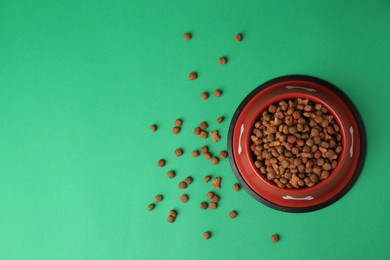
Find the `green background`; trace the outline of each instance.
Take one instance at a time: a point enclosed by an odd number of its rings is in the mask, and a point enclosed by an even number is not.
[[[0,259],[310,259],[389,259],[390,205],[388,163],[390,88],[390,2],[386,0],[370,1],[130,1],[30,1],[0,0]],[[215,153],[226,148],[228,125],[237,106],[249,92],[263,82],[275,77],[289,74],[305,74],[323,78],[338,86],[352,99],[362,116],[367,129],[368,151],[365,166],[355,186],[341,199],[331,206],[315,212],[300,214],[283,213],[269,208],[257,202],[243,190],[237,193],[230,188],[236,181],[227,159],[214,166],[202,158],[192,158],[189,153],[205,144]],[[208,174],[222,177],[221,201],[217,210],[201,211],[198,206],[212,186],[201,181]],[[204,120],[209,122],[210,130],[219,129],[222,140],[214,145],[210,139],[202,140],[192,134],[193,128]],[[178,200],[183,191],[177,188],[178,182],[191,175],[195,180],[185,192],[191,197],[186,205]],[[199,96],[202,91],[211,92],[219,87],[224,91],[222,97],[202,101]],[[180,135],[171,135],[173,121],[181,117],[184,122]],[[145,209],[157,194],[163,194],[164,198],[151,213]],[[177,209],[179,214],[174,224],[165,221],[171,208]],[[198,81],[188,81],[188,73],[193,70],[199,71]],[[275,232],[281,235],[280,243],[272,244],[269,237]],[[229,57],[229,63],[223,67],[217,62],[221,55]],[[168,179],[165,173],[172,168],[177,171],[176,179]],[[167,158],[166,168],[158,168],[156,161],[161,158]],[[213,233],[212,239],[205,241],[201,235],[207,229]],[[240,213],[236,219],[229,219],[228,212],[234,208]],[[185,154],[177,159],[172,151],[180,146]],[[193,33],[192,41],[183,41],[183,33],[189,31]],[[245,34],[241,44],[234,41],[237,32]],[[152,134],[148,127],[155,122],[159,130]],[[214,121],[221,115],[227,119],[219,126]]]

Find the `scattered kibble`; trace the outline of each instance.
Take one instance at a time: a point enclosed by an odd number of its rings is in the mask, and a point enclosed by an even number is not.
[[[203,100],[205,100],[209,98],[209,96],[208,92],[202,92],[201,95],[200,95]]]
[[[206,152],[205,154],[204,152],[204,158],[208,160],[212,158],[212,154],[210,152]]]
[[[147,209],[150,211],[154,209],[155,205],[152,203],[148,205]]]
[[[212,202],[209,203],[209,208],[212,210],[216,209],[218,206],[218,204],[217,203],[212,201]]]
[[[200,135],[200,136],[202,139],[206,139],[208,137],[208,133],[204,130],[201,130]]]
[[[166,162],[164,159],[160,159],[158,162],[158,166],[160,167],[164,167],[166,163]]]
[[[221,187],[221,182],[222,178],[220,177],[215,177],[213,180],[213,182],[212,187],[218,189],[222,188]]]
[[[154,132],[157,130],[157,125],[153,124],[155,125],[151,125],[150,128],[151,131]]]
[[[178,157],[182,155],[183,154],[183,150],[179,148],[180,149],[176,149],[174,152],[174,154]]]
[[[215,195],[213,192],[208,192],[206,195],[207,198],[211,200]]]
[[[200,204],[200,208],[203,209],[207,209],[208,207],[208,203],[206,202],[201,202]]]
[[[210,149],[206,146],[203,146],[200,150],[202,154],[204,154],[208,152],[209,150]]]
[[[237,192],[240,190],[240,185],[237,183],[236,183],[232,185],[233,190]]]
[[[194,151],[193,150],[191,154],[192,156],[193,157],[198,157],[200,153],[198,152],[200,151],[195,150]]]
[[[203,238],[206,240],[210,239],[212,235],[211,232],[207,231],[203,233]]]
[[[237,34],[236,36],[236,40],[237,42],[241,42],[243,38],[242,34]]]
[[[180,197],[181,202],[186,203],[189,199],[188,195],[184,194],[183,193]]]
[[[212,157],[210,160],[213,165],[215,165],[219,163],[219,161],[218,157]]]
[[[174,123],[174,126],[179,127],[181,127],[182,123],[182,120],[180,119],[176,119]]]
[[[227,57],[223,57],[225,56],[219,58],[219,63],[223,65],[227,63]]]
[[[194,130],[194,134],[197,135],[199,135],[201,131],[201,128],[200,127],[196,127]]]
[[[174,128],[173,126],[172,133],[174,134],[178,134],[180,131],[181,130],[180,127],[175,126]]]
[[[211,199],[213,202],[218,203],[220,201],[220,197],[218,195],[214,195]]]
[[[188,41],[189,40],[192,38],[192,34],[188,32],[183,35],[184,40]]]
[[[231,218],[235,218],[238,214],[235,210],[231,210],[233,211],[229,212],[229,217]]]
[[[156,195],[155,198],[156,203],[157,202],[161,202],[163,200],[163,196],[161,195]]]
[[[188,185],[187,184],[187,183],[183,181],[178,184],[179,189],[186,189]]]
[[[204,179],[205,184],[206,183],[210,181],[211,180],[211,176],[205,176]]]
[[[273,243],[275,243],[279,241],[279,235],[277,234],[273,234],[271,237],[272,244]]]
[[[172,170],[171,170],[167,172],[167,176],[171,179],[175,177],[176,175],[174,171]]]
[[[185,183],[188,185],[189,185],[193,182],[193,178],[190,176],[189,176],[185,179]]]
[[[167,220],[169,223],[173,223],[175,221],[175,217],[174,217],[171,215],[169,215],[167,219]]]
[[[198,75],[197,74],[196,72],[193,72],[189,73],[189,79],[192,80],[196,80]]]
[[[177,211],[172,209],[171,211],[170,209],[170,215],[174,217],[175,219],[177,215]]]
[[[213,142],[218,142],[220,140],[220,136],[218,134],[218,130],[214,130],[216,131],[211,131],[210,134],[213,140]]]
[[[223,159],[227,158],[228,153],[225,151],[221,151],[219,155],[220,158]]]
[[[201,122],[199,126],[201,130],[205,130],[208,126],[207,122],[203,121],[204,122]]]
[[[215,90],[214,92],[214,96],[216,97],[220,97],[222,95],[222,91],[218,89],[219,90]]]
[[[217,123],[220,124],[224,121],[224,117],[220,117],[217,119]]]

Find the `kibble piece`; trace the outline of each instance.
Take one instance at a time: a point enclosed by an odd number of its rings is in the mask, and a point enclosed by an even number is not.
[[[218,203],[220,199],[221,198],[217,195],[214,195],[211,199],[213,202]]]
[[[186,41],[190,40],[192,37],[191,33],[188,32],[184,34],[183,37]]]
[[[215,177],[213,180],[213,182],[212,187],[218,189],[222,188],[221,187],[221,184],[220,186],[222,178],[220,177]]]
[[[170,170],[172,171],[168,171],[167,174],[167,176],[171,179],[175,177],[175,175],[176,175],[174,171]]]
[[[203,146],[200,150],[202,154],[204,154],[208,152],[209,150],[207,146]]]
[[[174,154],[178,157],[179,157],[183,154],[183,150],[179,148],[180,149],[176,149],[174,152]]]
[[[219,155],[219,156],[221,159],[225,159],[227,156],[228,155],[226,151],[221,151]]]
[[[218,157],[212,157],[210,160],[213,165],[214,165],[218,164],[219,160]]]
[[[227,57],[223,57],[225,56],[219,58],[219,63],[223,65],[227,63]]]
[[[179,189],[186,189],[187,187],[187,183],[183,181],[184,182],[180,182],[178,185]]]
[[[171,215],[169,215],[167,219],[167,220],[169,223],[173,223],[175,221],[175,217],[174,217]]]
[[[214,92],[214,96],[216,97],[220,97],[222,95],[222,91],[218,89],[219,90],[215,90]]]
[[[180,198],[181,202],[186,203],[189,199],[188,195],[184,194],[180,196]]]
[[[186,182],[189,186],[193,181],[193,178],[190,176],[189,176],[185,179],[185,184]]]
[[[160,159],[158,162],[158,166],[160,167],[164,167],[166,163],[166,162],[164,159]]]
[[[200,95],[203,100],[205,100],[209,98],[209,96],[208,92],[202,92],[201,95]]]
[[[211,131],[210,134],[212,136],[213,142],[218,142],[220,140],[220,136],[218,134],[218,130],[214,130],[216,131]]]
[[[232,185],[233,190],[237,192],[240,190],[240,185],[237,183],[236,183]]]
[[[178,134],[180,131],[181,130],[180,127],[175,126],[174,128],[173,126],[172,133],[174,134]]]
[[[207,209],[208,207],[208,203],[206,202],[201,202],[200,204],[200,208],[203,209]]]
[[[150,211],[154,209],[155,205],[152,203],[148,205],[147,209]]]
[[[209,204],[209,208],[212,210],[216,209],[218,207],[217,203],[213,202],[210,202]]]
[[[170,209],[170,215],[175,218],[176,218],[177,214],[177,211],[172,209],[171,211]]]
[[[203,238],[206,240],[210,239],[212,235],[211,232],[207,231],[203,233]]]
[[[238,214],[235,210],[231,210],[233,211],[229,212],[229,217],[231,218],[235,218]]]
[[[218,125],[219,124],[223,122],[224,118],[225,117],[219,117],[217,120]]]
[[[196,127],[194,130],[194,134],[197,135],[199,135],[201,131],[201,128],[200,127]]]
[[[198,75],[197,74],[196,72],[193,72],[189,73],[189,79],[192,80],[196,80]]]
[[[199,126],[201,130],[205,130],[208,126],[207,122],[205,121],[204,121],[200,123]]]
[[[277,234],[273,234],[271,237],[272,244],[273,243],[275,243],[279,241],[279,235]]]
[[[208,152],[204,153],[204,155],[205,159],[209,160],[210,158],[211,160],[212,154],[209,152]]]
[[[195,150],[191,153],[192,157],[198,157],[199,155],[199,151]]]
[[[237,42],[241,42],[243,38],[242,34],[236,34],[236,40]]]
[[[211,180],[211,176],[205,176],[204,179],[205,184],[206,183],[210,181]]]
[[[151,125],[150,128],[152,132],[155,132],[157,129],[157,125],[153,124],[155,125]]]
[[[206,139],[208,137],[208,133],[206,131],[202,130],[201,129],[200,136],[202,139]]]
[[[163,200],[163,196],[161,195],[156,195],[155,198],[156,203],[157,202],[161,202]]]
[[[174,126],[179,127],[181,127],[182,123],[182,120],[180,119],[176,119],[174,123]]]
[[[206,195],[207,198],[211,200],[215,195],[213,192],[208,192]]]

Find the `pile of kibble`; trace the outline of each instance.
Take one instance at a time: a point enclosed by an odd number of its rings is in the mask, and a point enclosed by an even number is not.
[[[316,103],[308,99],[298,98],[297,99],[283,100],[277,103],[270,105],[266,110],[262,112],[258,119],[255,123],[252,131],[250,148],[252,152],[255,166],[261,174],[280,188],[296,189],[314,186],[322,180],[328,178],[337,165],[340,154],[342,150],[342,136],[340,132],[340,127],[337,123],[333,115],[329,112],[327,108],[320,103]]]
[[[221,189],[222,177],[212,177],[208,175],[203,178],[204,183],[209,183],[212,179],[211,188],[212,190],[207,193],[205,197],[207,200],[198,202],[199,208],[202,210],[210,209],[211,210],[216,210],[221,199],[221,195],[216,192]],[[228,155],[226,151],[220,151],[217,156],[213,154],[208,146],[204,146],[199,149],[191,152],[191,157],[197,157],[201,155],[213,165],[219,164],[220,160],[226,159]],[[218,130],[208,130],[208,125],[206,121],[203,121],[193,129],[193,134],[199,136],[202,140],[211,137],[214,143],[218,142],[221,138],[219,135]],[[179,181],[177,187],[183,191],[187,189],[194,180],[190,175],[183,180]],[[171,209],[168,214],[167,221],[170,223],[174,223],[179,214],[178,209]],[[180,133],[183,122],[181,119],[176,119],[173,125],[172,132],[175,135]],[[186,203],[190,200],[189,195],[184,192],[179,199],[182,203]],[[198,73],[194,71],[189,73],[188,78],[192,81],[198,79]],[[176,172],[170,169],[166,172],[169,179],[174,179],[176,176]],[[209,230],[203,231],[203,238],[207,240],[211,238],[212,234]],[[237,210],[230,210],[227,215],[231,218],[236,218],[238,214]],[[206,90],[200,93],[201,99],[206,100],[208,99],[210,95]],[[182,148],[177,148],[173,153],[178,157],[182,156],[184,152]],[[228,63],[227,57],[223,56],[219,58],[219,64],[224,65]],[[157,165],[162,168],[166,166],[166,159],[159,159]],[[213,93],[215,98],[219,98],[222,94],[222,90],[216,89]],[[163,199],[163,195],[159,194],[155,196],[155,202],[160,203]],[[155,203],[150,203],[147,208],[150,212],[155,209],[156,205]],[[240,185],[236,183],[232,185],[232,189],[237,192],[240,190]],[[241,42],[243,38],[242,34],[237,34],[235,38],[236,42]],[[280,239],[278,235],[274,234],[271,238],[271,242],[276,242]],[[188,41],[192,38],[191,33],[184,33],[184,39]],[[149,127],[153,133],[159,128],[155,123]],[[224,117],[222,116],[216,119],[216,123],[220,124],[224,121]]]

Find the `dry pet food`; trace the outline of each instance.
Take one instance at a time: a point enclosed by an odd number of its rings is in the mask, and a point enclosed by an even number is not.
[[[213,165],[214,165],[218,164],[219,160],[218,157],[212,157],[210,160]]]
[[[228,155],[226,151],[221,151],[219,155],[220,158],[223,159],[227,158],[227,154]]]
[[[191,33],[187,32],[189,33],[185,33],[183,37],[186,41],[190,40],[192,37]]]
[[[203,209],[207,209],[208,207],[208,203],[206,202],[201,202],[200,204],[200,208]]]
[[[190,176],[188,176],[185,180],[185,182],[189,185],[193,182],[193,178]]]
[[[233,190],[237,192],[240,190],[240,185],[236,183],[232,185]]]
[[[322,104],[313,102],[308,99],[297,98],[290,100],[283,100],[277,103],[269,105],[266,110],[261,113],[252,130],[250,147],[253,155],[255,167],[270,181],[281,188],[295,189],[314,186],[322,180],[327,178],[338,163],[338,159],[343,148],[341,138],[340,127],[334,118]]]
[[[155,197],[155,201],[158,202],[162,201],[163,200],[163,196],[161,195],[156,195]]]
[[[206,240],[210,239],[212,235],[211,232],[207,231],[203,233],[203,238]]]
[[[218,203],[220,201],[220,197],[218,195],[214,195],[211,199],[213,202]]]
[[[174,217],[171,215],[169,215],[167,219],[167,220],[169,223],[173,223],[175,221],[175,217]]]
[[[229,217],[231,218],[235,218],[238,214],[235,210],[233,210],[229,213]]]
[[[203,121],[204,122],[201,122],[199,126],[201,130],[205,130],[208,126],[207,122]]]
[[[208,92],[202,92],[201,95],[200,95],[203,100],[205,100],[209,98],[209,96]]]
[[[198,157],[199,155],[199,151],[195,150],[191,153],[192,157]]]
[[[207,198],[211,200],[215,195],[213,192],[208,192],[206,195]]]
[[[206,131],[202,130],[201,129],[200,136],[202,139],[206,139],[208,137],[208,133]]]
[[[209,150],[207,146],[203,146],[200,150],[202,154],[204,154],[208,152]]]
[[[157,126],[155,125],[151,125],[150,128],[151,131],[154,132],[157,130]]]
[[[175,219],[177,215],[177,211],[172,209],[171,211],[170,209],[170,215],[174,217]]]
[[[222,188],[221,187],[220,184],[221,186],[221,179],[222,181],[221,177],[215,177],[213,180],[213,182],[212,187],[218,189]]]
[[[216,202],[210,202],[209,204],[209,208],[212,210],[216,209],[218,206]]]
[[[182,155],[183,154],[183,150],[181,149],[176,149],[174,152],[174,154],[178,157]]]
[[[220,117],[217,119],[217,123],[220,124],[224,121],[224,117]]]
[[[180,198],[181,202],[186,203],[189,199],[188,195],[184,194],[180,196]]]
[[[148,205],[147,209],[150,211],[154,209],[155,205],[152,203]]]
[[[186,189],[187,187],[187,183],[183,181],[178,184],[179,189]]]
[[[194,130],[194,134],[197,135],[199,135],[201,131],[201,128],[200,127],[196,127]]]
[[[160,159],[158,162],[158,166],[160,167],[164,167],[166,163],[166,162],[164,159]]]
[[[218,130],[214,130],[216,131],[211,131],[210,134],[212,136],[213,142],[218,142],[220,140],[220,136],[218,134]]]
[[[196,80],[198,75],[197,74],[196,72],[192,72],[190,73],[189,74],[189,80]]]
[[[241,42],[243,38],[242,34],[237,34],[236,36],[236,40],[237,42]]]
[[[167,174],[167,176],[172,179],[173,178],[176,176],[175,172],[171,170],[172,171],[168,171]]]
[[[174,126],[179,127],[181,127],[182,123],[182,120],[180,119],[176,119],[174,123]]]
[[[219,63],[223,65],[227,63],[227,57],[223,57],[225,56],[219,58]]]
[[[271,237],[272,244],[273,243],[275,243],[279,241],[279,235],[277,234],[273,234]]]
[[[222,93],[222,91],[218,89],[219,90],[215,90],[214,92],[214,96],[216,97],[220,97]]]
[[[205,160],[206,159],[208,160],[212,158],[212,154],[209,152],[208,152],[204,153]]]
[[[205,184],[206,183],[210,181],[211,180],[211,176],[205,176],[204,179]]]
[[[181,130],[180,127],[175,126],[174,128],[173,126],[172,133],[174,134],[178,134],[180,131]]]

